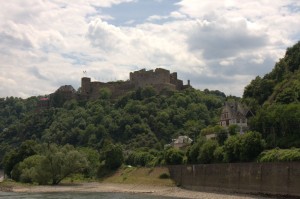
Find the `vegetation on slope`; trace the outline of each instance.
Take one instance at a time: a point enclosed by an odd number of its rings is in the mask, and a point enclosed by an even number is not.
[[[300,41],[292,47],[287,49],[285,56],[276,64],[273,70],[262,78],[257,76],[245,89],[243,99],[256,113],[256,115],[250,123],[251,129],[262,133],[264,139],[266,139],[268,148],[281,147],[281,148],[300,147]]]
[[[50,154],[56,157],[56,152],[47,152],[47,146],[57,145],[59,151],[68,146],[74,146],[75,154],[83,148],[94,150],[99,154],[98,160],[99,164],[95,166],[97,170],[92,172],[94,177],[103,175],[107,171],[118,168],[124,162],[134,165],[145,166],[152,166],[165,164],[164,146],[179,135],[187,135],[193,138],[197,137],[201,129],[218,121],[219,113],[226,96],[219,91],[201,91],[190,88],[180,92],[169,91],[159,96],[153,88],[149,87],[144,89],[139,89],[116,100],[111,100],[108,94],[91,101],[78,101],[74,100],[66,101],[62,106],[39,110],[37,106],[38,98],[33,97],[28,99],[10,98],[0,99],[0,115],[1,119],[0,134],[0,155],[7,175],[22,181],[34,181],[42,184],[47,183],[58,184],[61,178],[39,182],[37,178],[39,167],[47,162],[45,158]],[[88,162],[81,171],[88,169],[93,170]],[[29,166],[36,167],[35,171],[28,171]],[[86,154],[80,153],[84,158],[88,158]],[[33,159],[39,163],[33,166]],[[26,172],[32,177],[24,177]],[[44,150],[34,148],[35,145]],[[70,175],[66,173],[63,177]]]

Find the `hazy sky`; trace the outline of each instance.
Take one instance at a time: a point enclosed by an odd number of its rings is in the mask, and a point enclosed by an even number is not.
[[[148,70],[161,67],[178,73],[178,77],[186,82],[189,78],[193,87],[200,89],[220,90],[227,94],[241,96],[244,88],[255,76],[270,72],[274,65],[284,55],[285,49],[300,40],[300,0],[141,0],[21,0],[1,1],[0,12],[0,97],[12,96],[25,97],[52,93],[61,85],[72,85],[76,90],[80,85],[80,79],[85,71],[94,80],[105,81],[125,80],[129,79],[129,72],[145,68]]]

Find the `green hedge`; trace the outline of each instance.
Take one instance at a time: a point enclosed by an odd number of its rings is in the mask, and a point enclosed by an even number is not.
[[[300,148],[283,149],[275,148],[277,149],[268,150],[263,152],[259,155],[258,162],[279,162],[296,161],[300,161]]]

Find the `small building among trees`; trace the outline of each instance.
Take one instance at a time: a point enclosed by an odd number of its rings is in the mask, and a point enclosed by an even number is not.
[[[192,139],[187,136],[178,136],[178,138],[176,139],[172,139],[172,141],[170,145],[175,148],[180,149],[184,149],[188,146],[190,146],[193,141]]]
[[[239,102],[233,101],[231,102],[225,102],[225,103],[222,109],[220,120],[220,126],[227,128],[231,125],[237,125],[239,128],[239,132],[242,133],[243,133],[249,129],[248,124],[248,118],[252,116],[253,116],[253,114],[250,110],[249,108]]]

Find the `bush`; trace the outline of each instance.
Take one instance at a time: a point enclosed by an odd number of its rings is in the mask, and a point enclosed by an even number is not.
[[[300,161],[300,148],[285,149],[281,149],[277,148],[276,149],[268,150],[263,152],[259,155],[258,162],[281,162],[296,161]]]
[[[241,135],[237,135],[231,136],[226,140],[224,145],[225,157],[225,161],[231,162],[244,161],[251,161],[255,159],[263,150],[265,146],[265,142],[262,138],[260,133],[256,132],[251,132],[251,131]]]
[[[262,137],[260,133],[256,132],[249,132],[247,133],[242,135],[241,138],[240,161],[250,161],[255,159],[263,150],[265,146],[265,143],[263,139],[262,141]]]
[[[199,153],[198,159],[200,163],[208,164],[213,162],[214,156],[214,152],[218,145],[217,141],[213,140],[208,140],[201,146],[200,151],[200,155]]]
[[[163,173],[161,174],[160,174],[159,178],[162,179],[169,179],[170,177],[167,173]]]
[[[167,150],[165,154],[165,159],[166,163],[171,165],[182,164],[184,155],[183,152],[177,149],[173,148],[172,148],[168,150]]]
[[[126,160],[126,164],[134,166],[147,166],[151,164],[155,157],[151,154],[147,152],[137,151],[139,152],[134,152],[129,155]]]
[[[224,151],[224,147],[222,146],[217,147],[214,151],[213,155],[214,157],[214,162],[219,163],[225,162],[224,161],[224,155],[225,157]]]
[[[118,168],[122,165],[123,161],[124,160],[122,147],[120,145],[116,145],[116,146],[111,145],[111,147],[106,151],[105,156],[105,166],[109,169],[110,169],[114,170]]]

